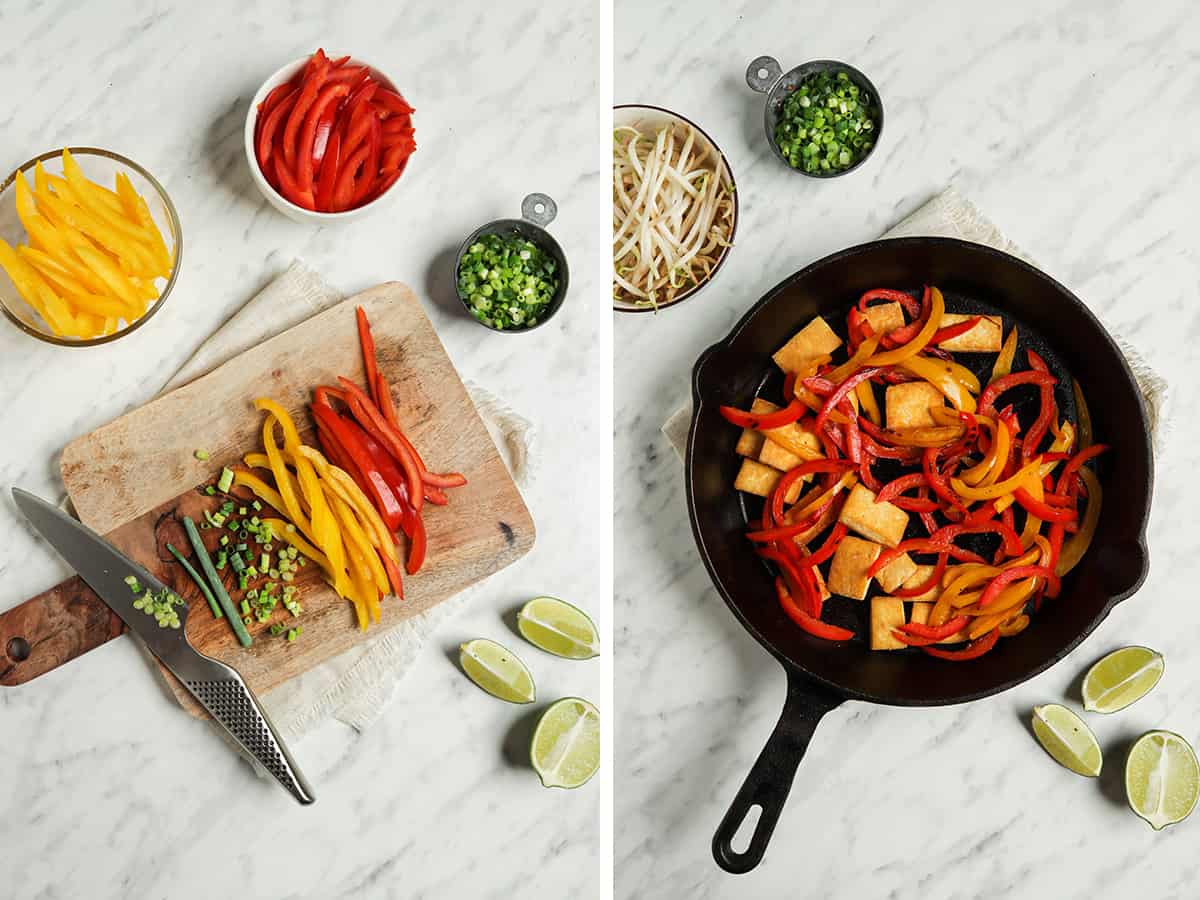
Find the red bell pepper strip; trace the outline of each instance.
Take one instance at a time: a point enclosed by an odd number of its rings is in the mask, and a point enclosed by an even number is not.
[[[963,334],[975,327],[981,319],[978,315],[965,321],[941,328],[934,333],[929,342],[930,345],[934,345],[950,340]]]
[[[835,498],[831,497],[819,507],[819,508],[799,522],[783,525],[770,527],[748,532],[746,536],[750,541],[758,543],[771,543],[791,538],[813,528],[822,515],[832,506]]]
[[[913,538],[902,541],[897,547],[886,550],[868,567],[867,574],[872,577],[895,560],[906,553],[923,553],[946,554],[961,562],[984,563],[983,559],[976,554],[942,539],[936,540],[932,538]]]
[[[868,380],[883,370],[877,367],[866,367],[856,372],[842,381],[824,401],[815,419],[814,428],[820,431],[829,415],[857,385]]]
[[[930,315],[932,304],[932,296],[930,287],[925,285],[922,295],[919,317],[905,326],[894,330],[882,338],[881,345],[887,348],[893,348],[909,342],[917,335]]]
[[[816,637],[831,641],[841,641],[854,639],[854,632],[824,622],[812,616],[806,612],[796,603],[788,592],[781,579],[776,579],[776,591],[779,602],[784,611],[800,628]]]
[[[831,531],[820,548],[807,556],[803,561],[811,566],[818,566],[832,557],[841,541],[847,533],[847,527],[839,521]]]
[[[934,647],[922,647],[923,652],[942,659],[953,661],[964,661],[978,658],[992,649],[995,645],[999,637],[999,628],[992,630],[985,635],[969,644],[961,650],[946,650]]]
[[[356,311],[356,320],[364,364],[365,380],[372,399],[376,405],[382,410],[383,406],[379,392],[377,356],[376,347],[366,313],[362,306],[357,306]]]
[[[871,468],[873,459],[869,454],[862,456],[859,465],[859,473],[860,479],[866,487],[873,491],[877,491],[881,489],[883,485],[875,476]]]
[[[415,460],[425,487],[425,498],[437,505],[446,505],[447,500],[440,489],[459,487],[468,483],[466,477],[457,472],[441,473],[433,473],[428,470],[419,452],[404,434],[399,425],[391,393],[382,372],[376,374],[380,410],[386,420],[396,432],[397,437],[402,441]]]
[[[330,69],[338,69],[345,65],[351,58],[348,54],[330,61]]]
[[[796,421],[803,416],[807,408],[800,399],[794,396],[795,373],[789,373],[785,379],[784,388],[784,395],[792,398],[787,406],[774,412],[756,415],[730,406],[720,406],[719,411],[723,418],[739,427],[760,430],[778,428]]]
[[[950,542],[962,534],[996,533],[1001,537],[1005,552],[1010,556],[1019,556],[1024,550],[1019,537],[1013,528],[1006,525],[1003,521],[993,520],[986,520],[969,524],[965,522],[946,525],[930,536],[932,540]]]
[[[1015,499],[1027,512],[1039,519],[1047,522],[1064,523],[1078,519],[1078,514],[1075,509],[1062,506],[1052,506],[1045,502],[1038,500],[1023,487],[1019,487],[1014,492]]]
[[[920,512],[919,517],[927,534],[933,534],[937,529],[938,525],[936,520],[933,516],[932,512]]]
[[[1022,460],[1031,458],[1057,416],[1057,407],[1055,403],[1053,387],[1047,384],[1040,384],[1040,406],[1038,415],[1023,441],[1021,450]],[[1049,368],[1039,354],[1032,350],[1027,350],[1027,358],[1032,370],[1049,374]]]
[[[1048,566],[1020,566],[1005,570],[993,578],[980,596],[978,602],[980,609],[984,608],[994,601],[1004,587],[1014,581],[1031,577],[1040,577],[1046,580],[1048,586],[1047,593],[1051,598],[1058,595],[1061,585],[1060,579]]]
[[[938,456],[937,448],[926,448],[923,455],[923,468],[927,481],[934,492],[948,507],[965,515],[965,508],[958,496],[954,493],[945,477],[938,468],[937,460]]]
[[[410,115],[415,111],[399,93],[381,87],[375,94],[375,104],[391,115],[399,116]]]
[[[427,549],[427,533],[421,517],[417,514],[414,518],[414,532],[412,536],[406,567],[406,571],[411,575],[416,574],[423,564]]]
[[[373,189],[378,177],[379,171],[381,136],[379,119],[371,116],[370,121],[371,125],[368,141],[368,152],[363,164],[361,174],[356,178],[350,206],[354,208],[362,205]]]
[[[367,450],[348,426],[352,424],[339,416],[328,406],[314,403],[309,407],[315,419],[324,427],[358,469],[368,486],[368,492],[388,527],[394,531],[399,527],[402,511],[396,497],[383,475],[374,464]]]
[[[390,389],[382,373],[377,371],[375,376],[376,384],[374,393],[377,398],[377,405],[387,421],[395,429],[400,430],[399,423]],[[416,454],[419,465],[424,471],[424,463],[420,456]]]
[[[369,69],[365,66],[341,66],[333,65],[327,77],[327,82],[341,83],[351,86],[361,80],[365,76],[369,76]]]
[[[365,161],[370,149],[367,144],[360,144],[357,150],[353,152],[340,168],[336,178],[331,201],[331,210],[337,212],[348,210],[352,207],[356,174]]]
[[[1093,444],[1078,453],[1068,461],[1059,477],[1057,493],[1062,494],[1066,492],[1071,478],[1080,468],[1084,463],[1109,449],[1108,445],[1102,444]]]
[[[819,459],[807,461],[791,469],[780,478],[770,496],[769,501],[774,521],[778,524],[783,523],[783,507],[787,493],[795,482],[806,475],[820,473],[833,473],[842,474],[846,468],[853,468],[853,464],[846,460]]]
[[[272,156],[276,136],[279,131],[281,122],[287,117],[294,106],[298,92],[286,85],[282,85],[290,88],[275,104],[268,113],[260,113],[261,124],[256,139],[256,157],[261,169],[265,169]]]
[[[1023,384],[1031,384],[1041,386],[1046,385],[1053,386],[1057,381],[1051,373],[1029,370],[1003,376],[990,383],[981,394],[977,402],[977,414],[988,417],[993,417],[997,415],[994,404],[997,398],[1006,391]]]
[[[900,476],[885,485],[877,493],[875,503],[892,502],[905,491],[927,485],[927,481],[924,473],[919,472]]]
[[[862,312],[866,311],[871,300],[880,299],[890,302],[899,302],[911,318],[919,317],[921,310],[920,302],[916,298],[905,292],[892,289],[878,288],[866,291],[859,299],[857,309]]]
[[[948,553],[940,553],[933,572],[924,584],[911,588],[898,588],[891,593],[894,597],[916,597],[921,596],[939,585],[946,570],[949,557]],[[952,635],[958,628],[947,633]]]
[[[972,525],[988,521],[996,516],[996,504],[995,500],[987,500],[980,507],[968,513],[963,519],[963,524]],[[1013,528],[1010,523],[1008,528]]]
[[[347,106],[346,115],[346,132],[342,143],[348,152],[352,153],[360,148],[368,139],[371,131],[371,121],[378,118],[373,111],[370,98],[371,93],[369,89],[360,94],[355,101]]]
[[[256,135],[260,134],[266,118],[278,105],[281,101],[295,90],[296,86],[290,82],[283,82],[271,90],[257,108]]]
[[[330,212],[334,185],[340,163],[341,133],[334,130],[329,137],[321,163],[314,197],[315,205],[318,211],[325,212]]]
[[[340,376],[339,380],[346,392],[346,398],[353,416],[365,430],[388,450],[400,465],[406,476],[406,485],[413,508],[419,512],[424,498],[420,470],[413,455],[398,434],[397,430],[392,428],[367,395],[354,383]]]
[[[912,622],[898,626],[899,630],[912,635],[934,641],[945,639],[955,634],[970,623],[970,616],[958,616],[939,626],[933,626]]]
[[[346,84],[333,84],[324,86],[306,114],[299,132],[299,148],[296,165],[296,179],[301,189],[311,192],[313,187],[313,171],[317,129],[318,123],[328,110],[333,109],[336,103],[350,91]]]
[[[301,127],[324,84],[329,68],[328,59],[321,53],[321,58],[310,60],[310,69],[306,74],[294,107],[288,117],[283,134],[283,154],[287,167],[293,171],[297,171],[298,159],[301,152],[311,152],[311,144],[302,149],[300,145]]]
[[[378,180],[375,187],[369,195],[365,198],[364,203],[369,203],[376,199],[388,190],[399,178],[403,171],[404,163],[402,163],[400,169],[381,176]]]
[[[303,189],[285,160],[277,154],[274,160],[275,172],[280,182],[279,192],[290,202],[295,205],[310,210],[315,210],[315,198],[311,189]]]
[[[1061,552],[1065,534],[1065,528],[1060,524],[1052,524],[1048,534],[1048,542],[1050,546],[1050,556],[1046,563],[1048,569],[1056,570],[1057,563]]]

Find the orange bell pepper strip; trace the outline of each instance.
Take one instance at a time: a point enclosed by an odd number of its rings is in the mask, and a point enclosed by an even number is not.
[[[959,496],[969,500],[991,500],[1011,495],[1016,488],[1028,486],[1035,483],[1040,484],[1039,470],[1042,464],[1042,458],[1040,455],[1009,478],[987,486],[970,486],[957,476],[950,478],[950,485]]]
[[[1017,325],[1013,325],[1005,339],[993,367],[989,384],[1004,376],[1010,374],[1016,351],[1019,338]]]

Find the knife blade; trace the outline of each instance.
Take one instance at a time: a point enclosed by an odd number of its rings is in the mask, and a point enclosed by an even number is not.
[[[134,607],[134,601],[150,592],[173,591],[86,526],[40,498],[19,488],[12,488],[13,499],[32,525],[79,575],[142,640],[148,648],[246,752],[257,761],[302,805],[315,802],[313,792],[262,706],[235,669],[196,651],[186,638],[187,606],[179,606],[180,628],[160,628],[155,618]],[[142,590],[135,594],[126,578],[135,577]]]

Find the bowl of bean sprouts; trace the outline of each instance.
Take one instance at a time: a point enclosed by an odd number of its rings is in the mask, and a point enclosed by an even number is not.
[[[613,125],[613,308],[623,312],[652,312],[681,303],[712,282],[734,244],[738,215],[736,185],[728,161],[711,137],[686,117],[660,107],[645,105],[614,106]]]

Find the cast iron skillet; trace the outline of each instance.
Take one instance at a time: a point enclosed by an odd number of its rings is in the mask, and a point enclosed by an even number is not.
[[[1136,592],[1149,568],[1144,538],[1152,491],[1153,465],[1149,429],[1140,391],[1119,349],[1087,307],[1061,284],[1017,258],[981,245],[945,238],[904,238],[863,244],[826,257],[784,280],[757,303],[723,340],[703,353],[693,371],[694,408],[686,459],[689,512],[700,554],[720,594],[746,629],[783,664],[788,680],[787,700],[777,725],[713,838],[713,854],[721,868],[738,874],[753,869],[762,858],[808,744],[821,717],[848,698],[902,706],[933,706],[976,700],[1013,687],[1061,660],[1103,620],[1115,604]],[[870,287],[919,288],[923,284],[937,284],[952,311],[999,311],[1022,332],[1017,368],[1025,368],[1023,348],[1032,346],[1042,353],[1061,382],[1055,399],[1074,420],[1068,373],[1080,380],[1099,439],[1113,446],[1099,474],[1104,490],[1102,513],[1092,547],[1064,584],[1061,597],[1044,605],[1028,629],[978,660],[956,664],[911,651],[871,652],[861,638],[846,646],[808,636],[790,621],[775,602],[770,570],[751,552],[743,536],[750,509],[732,487],[738,463],[734,448],[739,432],[720,417],[716,407],[725,402],[747,409],[756,393],[777,399],[780,381],[769,356],[817,313],[837,327],[851,303]],[[730,842],[754,806],[762,809],[747,849],[738,853]],[[835,622],[839,607],[863,633],[859,617],[866,604],[831,603]],[[990,369],[994,354],[960,355],[959,361]]]

